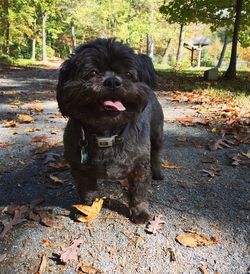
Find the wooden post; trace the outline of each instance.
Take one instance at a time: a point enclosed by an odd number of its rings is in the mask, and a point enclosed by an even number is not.
[[[202,48],[200,44],[197,49],[198,49],[198,62],[197,67],[200,67],[201,61],[201,52]]]

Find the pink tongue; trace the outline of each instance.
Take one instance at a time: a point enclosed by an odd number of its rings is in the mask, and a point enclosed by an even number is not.
[[[119,101],[114,102],[109,100],[108,101],[104,101],[103,104],[104,106],[117,111],[125,111],[126,109],[123,104]]]

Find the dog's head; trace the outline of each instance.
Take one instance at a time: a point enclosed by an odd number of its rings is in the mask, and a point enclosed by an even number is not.
[[[63,115],[77,119],[84,125],[92,127],[113,129],[126,124],[131,120],[146,107],[148,98],[147,94],[151,91],[149,87],[153,87],[156,81],[156,75],[150,58],[144,55],[138,55],[129,47],[112,39],[98,39],[79,47],[71,58],[63,63],[60,71],[57,89],[57,98],[60,110]]]

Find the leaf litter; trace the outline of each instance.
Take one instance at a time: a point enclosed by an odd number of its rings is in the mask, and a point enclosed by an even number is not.
[[[78,248],[80,244],[84,243],[83,239],[81,237],[73,241],[73,243],[68,247],[62,249],[60,256],[60,260],[64,263],[66,264],[67,263],[70,261],[77,261],[78,259],[78,253],[77,255]]]
[[[82,213],[86,215],[87,216],[81,216],[77,218],[78,221],[83,222],[88,222],[92,221],[97,218],[97,217],[101,210],[103,204],[104,198],[99,198],[101,199],[96,199],[91,206],[85,205],[80,204],[72,206]]]
[[[157,233],[159,230],[163,229],[164,226],[166,222],[163,219],[163,215],[158,215],[154,216],[153,220],[152,220],[148,223],[146,228],[145,229],[146,232],[153,234]]]
[[[190,230],[176,236],[176,241],[180,243],[182,245],[186,247],[194,247],[207,246],[213,244],[217,244],[221,241],[214,237],[210,237],[210,238],[202,234],[195,231]]]

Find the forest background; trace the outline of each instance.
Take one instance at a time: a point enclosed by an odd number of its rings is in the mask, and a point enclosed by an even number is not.
[[[83,1],[33,0],[2,0],[0,7],[0,62],[14,63],[17,58],[47,61],[47,58],[65,58],[74,51],[75,47],[89,40],[101,37],[114,37],[132,46],[136,52],[147,54],[152,57],[155,63],[175,67],[190,67],[190,51],[183,48],[183,44],[198,35],[204,35],[212,41],[211,45],[203,48],[201,66],[210,67],[218,65],[227,69],[230,61],[233,34],[235,34],[235,15],[240,7],[240,24],[237,34],[237,63],[239,68],[248,69],[250,64],[250,0],[215,0],[211,1],[197,0],[193,1],[125,0],[87,0]]]

